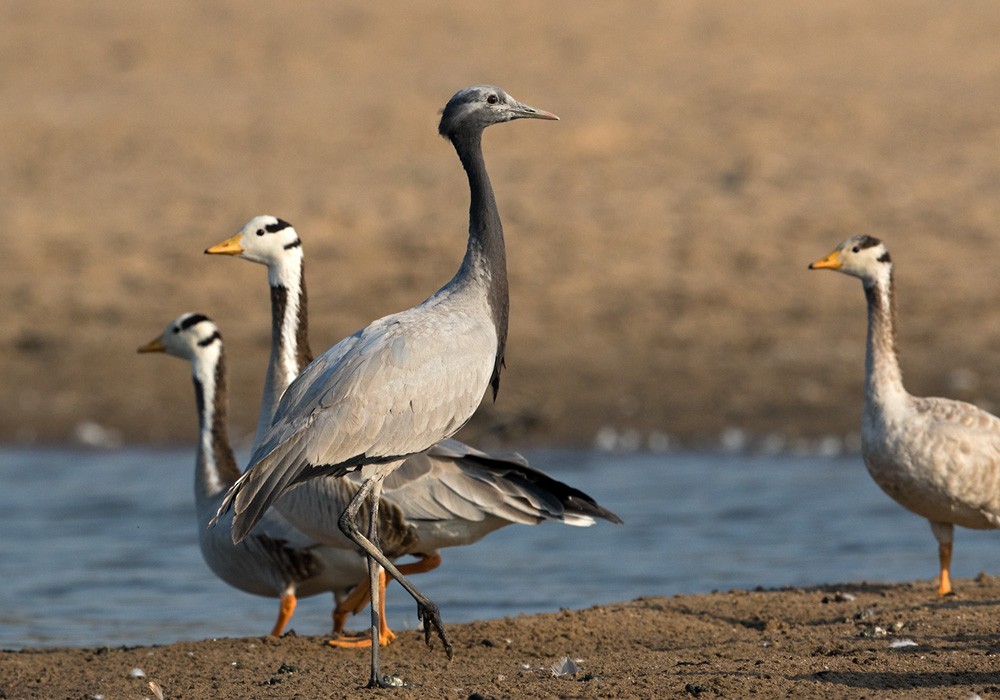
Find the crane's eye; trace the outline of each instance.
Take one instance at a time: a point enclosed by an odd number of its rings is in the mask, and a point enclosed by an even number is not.
[[[262,236],[265,234],[265,230],[263,228],[259,228],[258,230],[257,228],[256,235],[258,236]]]
[[[499,100],[498,96],[495,94],[490,94],[487,98],[487,102],[490,104],[497,104]]]

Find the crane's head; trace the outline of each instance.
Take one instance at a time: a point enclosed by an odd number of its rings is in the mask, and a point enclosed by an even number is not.
[[[183,359],[194,360],[217,345],[221,345],[221,335],[216,325],[206,315],[195,313],[185,313],[169,323],[160,336],[138,348],[138,353],[163,352]]]
[[[283,264],[294,258],[296,263],[301,256],[301,242],[295,229],[287,222],[274,216],[265,215],[255,217],[245,224],[237,234],[220,243],[205,250],[205,254],[230,255],[236,256],[271,267]]]
[[[887,279],[891,274],[892,262],[888,251],[882,240],[866,235],[858,235],[845,240],[827,256],[810,264],[808,269],[829,269],[838,271],[861,279],[866,286],[870,286],[880,280]]]
[[[556,115],[519,102],[499,87],[488,85],[476,85],[458,91],[449,101],[442,111],[442,116],[439,126],[439,133],[446,138],[452,138],[463,131],[480,131],[490,125],[522,118],[558,120]]]

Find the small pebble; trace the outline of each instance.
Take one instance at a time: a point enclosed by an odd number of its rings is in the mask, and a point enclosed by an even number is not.
[[[141,668],[135,667],[129,671],[129,676],[133,678],[144,678],[146,675],[144,671]]]

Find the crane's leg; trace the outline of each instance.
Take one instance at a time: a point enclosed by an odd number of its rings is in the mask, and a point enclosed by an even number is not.
[[[368,560],[369,574],[369,583],[371,595],[371,675],[367,687],[371,688],[380,687],[390,687],[384,680],[380,670],[379,653],[380,649],[379,638],[383,608],[380,609],[381,601],[381,579],[384,579],[382,568],[375,558],[369,556]],[[378,550],[379,546],[378,531],[378,510],[382,479],[376,478],[370,490],[369,522],[368,535],[369,540]]]
[[[417,603],[418,611],[418,619],[422,620],[425,634],[425,641],[429,646],[432,629],[437,632],[449,659],[453,657],[453,648],[443,628],[438,607],[402,575],[396,566],[371,542],[359,531],[356,521],[357,513],[374,486],[373,482],[381,479],[366,479],[361,486],[339,519],[338,524],[342,532],[371,558],[375,559],[384,569],[398,581]]]
[[[931,521],[930,525],[933,533],[938,542],[939,550],[940,577],[939,581],[938,594],[942,596],[955,595],[951,585],[950,570],[952,556],[954,525],[949,523]]]
[[[280,637],[285,627],[293,614],[297,604],[296,596],[293,590],[287,590],[280,596],[279,613],[275,625],[271,633],[271,636]]]
[[[369,600],[369,589],[366,582],[357,585],[342,602],[338,604],[335,613],[335,620],[340,618],[340,626],[337,631],[342,630],[348,615],[359,613],[367,604]],[[439,553],[428,554],[421,554],[421,558],[417,561],[397,566],[399,572],[406,576],[428,572],[440,566],[442,559]],[[394,578],[390,575],[385,575],[384,579],[380,580],[381,589],[384,593],[385,588]]]

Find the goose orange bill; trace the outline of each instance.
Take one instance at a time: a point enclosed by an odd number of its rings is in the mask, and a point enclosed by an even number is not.
[[[810,269],[828,269],[837,270],[841,268],[843,264],[841,258],[839,250],[835,250],[827,256],[812,263],[807,267]]]
[[[242,233],[234,236],[218,244],[206,249],[204,252],[207,254],[238,255],[245,251],[240,244]]]

